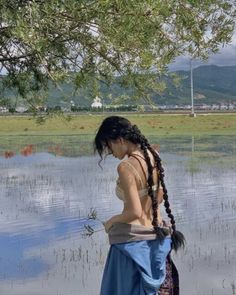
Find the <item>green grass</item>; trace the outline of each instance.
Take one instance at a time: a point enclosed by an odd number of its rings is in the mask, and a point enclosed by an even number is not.
[[[162,114],[149,114],[125,114],[124,116],[131,120],[132,123],[137,124],[143,133],[148,136],[151,135],[169,135],[232,135],[236,134],[236,114],[200,114],[194,118],[187,115],[171,114],[172,115]],[[94,136],[101,121],[108,115],[88,114],[73,116],[71,120],[67,121],[61,117],[54,118],[50,118],[42,125],[37,124],[35,119],[33,117],[17,116],[0,117],[0,135],[80,135],[88,135],[92,137]]]

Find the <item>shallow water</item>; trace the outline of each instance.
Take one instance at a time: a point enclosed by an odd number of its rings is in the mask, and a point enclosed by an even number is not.
[[[114,195],[115,180],[117,175],[115,167],[118,163],[117,159],[107,158],[103,165],[102,171],[97,164],[98,158],[93,156],[69,157],[65,154],[54,153],[42,148],[26,155],[18,153],[8,158],[0,157],[0,222],[0,295],[44,295],[48,294],[63,295],[94,295],[98,294],[103,269],[109,245],[108,240],[100,221],[88,220],[88,214],[95,208],[99,219],[106,220],[113,214],[119,213],[123,205]],[[235,155],[234,144],[236,137],[225,137],[195,138],[175,138],[163,139],[160,143],[161,155],[166,172],[166,183],[178,228],[186,234],[187,248],[172,256],[180,272],[181,295],[224,295],[236,294],[236,170],[234,165]],[[92,235],[86,236],[88,224],[95,231]]]

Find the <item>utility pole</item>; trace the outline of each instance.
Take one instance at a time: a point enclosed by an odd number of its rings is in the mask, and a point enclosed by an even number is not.
[[[193,58],[191,56],[190,61],[190,80],[191,96],[191,102],[192,108],[190,116],[192,117],[196,117],[196,113],[194,113],[194,104],[193,89],[193,75],[192,62]]]
[[[104,100],[102,96],[102,113],[104,113]]]

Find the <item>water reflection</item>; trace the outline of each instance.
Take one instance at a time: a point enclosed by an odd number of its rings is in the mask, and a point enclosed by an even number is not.
[[[20,151],[21,155],[26,156],[32,155],[34,149],[34,145],[32,144],[30,144],[26,146]]]
[[[18,152],[23,156],[29,156],[33,154],[34,150],[34,145],[32,144],[28,144],[30,145],[27,145],[21,150]],[[4,152],[4,156],[6,159],[14,157],[14,156],[18,154],[17,153],[13,151],[9,150],[8,150]]]
[[[23,154],[30,155],[35,152],[39,153],[42,152],[47,152],[55,155],[73,157],[88,155],[93,154],[92,140],[93,138],[89,135],[72,135],[64,136],[66,135],[48,136],[15,136],[13,135],[8,137],[0,136],[0,154],[9,158],[15,155]],[[149,136],[149,140],[154,146],[154,147],[162,152],[168,151],[170,153],[192,156],[200,158],[211,159],[215,156],[217,161],[222,157],[226,157],[235,164],[235,159],[236,147],[235,136],[221,136],[213,135],[211,136],[173,136],[167,137],[153,136]]]
[[[48,148],[48,152],[53,154],[56,155],[62,156],[63,154],[62,148],[58,145],[53,145],[55,146],[49,146]]]
[[[16,154],[12,151],[5,151],[4,154],[4,156],[6,159],[11,158]]]
[[[38,152],[38,147],[32,144],[31,152],[26,156],[19,154],[7,159],[0,157],[0,198],[1,204],[0,221],[0,266],[1,294],[15,295],[48,294],[70,294],[91,295],[97,295],[108,247],[108,240],[100,221],[88,219],[88,215],[94,207],[100,220],[104,220],[121,210],[122,204],[114,195],[116,172],[114,168],[118,163],[117,159],[107,158],[101,171],[97,164],[98,158],[93,156],[73,157],[66,157],[48,150],[48,146],[56,147],[55,151],[66,150],[62,146],[48,145],[45,152]],[[228,157],[235,156],[233,142],[230,149],[225,147],[225,142],[231,140],[223,138],[207,142],[201,138],[187,139],[178,140],[176,148],[176,140],[164,139],[160,144],[161,153],[166,172],[166,182],[178,226],[186,235],[188,243],[186,249],[173,257],[180,270],[182,295],[212,294],[221,295],[229,295],[235,293],[236,237],[236,186],[235,182],[236,170],[230,165],[223,165],[229,160],[226,156],[221,158],[221,162],[211,161],[202,153],[202,161],[198,156],[202,149],[211,155],[209,145],[212,149],[212,155],[226,153]],[[89,236],[84,235],[89,225],[95,232]],[[220,143],[223,148],[219,149]]]

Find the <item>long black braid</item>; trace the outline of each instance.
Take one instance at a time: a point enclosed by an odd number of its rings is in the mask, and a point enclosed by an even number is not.
[[[139,129],[136,125],[132,125],[129,120],[125,118],[117,116],[112,116],[105,119],[99,129],[95,138],[94,145],[94,150],[98,152],[101,157],[105,150],[107,149],[109,140],[115,140],[121,137],[135,144],[139,144],[141,149],[142,150],[147,164],[148,170],[148,177],[147,181],[148,185],[148,194],[152,201],[152,209],[153,217],[152,224],[156,233],[158,238],[163,240],[166,235],[166,232],[163,227],[158,225],[158,199],[154,196],[153,187],[154,183],[153,178],[153,171],[156,167],[158,174],[158,178],[157,189],[158,191],[161,183],[163,190],[163,196],[165,209],[167,214],[170,219],[172,231],[171,235],[172,241],[172,247],[176,252],[180,247],[184,247],[185,243],[185,239],[183,234],[179,231],[176,230],[175,220],[173,215],[171,212],[170,205],[168,199],[168,195],[164,180],[164,171],[159,154],[152,148],[145,136],[141,133]],[[155,163],[153,167],[148,153],[148,149],[154,157]]]
[[[152,188],[153,184],[153,171],[154,167],[151,164],[150,158],[147,151],[148,149],[152,154],[155,161],[158,174],[158,191],[161,182],[163,190],[163,196],[165,209],[167,214],[170,219],[172,230],[173,231],[171,236],[172,238],[172,248],[176,251],[180,247],[185,245],[185,240],[184,236],[181,232],[176,230],[175,220],[173,215],[171,212],[170,205],[168,199],[168,194],[164,180],[164,171],[159,154],[152,148],[148,141],[145,137],[140,131],[136,125],[132,125],[132,130],[134,134],[138,135],[140,142],[140,146],[144,153],[145,159],[147,163],[148,169],[148,180],[147,180],[149,188],[148,193],[152,200],[153,218],[152,224],[159,238],[165,238],[165,233],[162,228],[158,226],[158,218],[157,214],[158,206],[157,198],[154,197]]]

